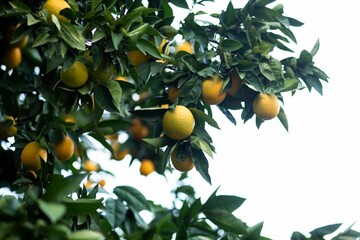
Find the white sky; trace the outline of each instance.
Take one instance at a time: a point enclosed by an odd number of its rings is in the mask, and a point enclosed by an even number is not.
[[[316,65],[326,72],[330,78],[329,84],[323,84],[324,96],[320,96],[317,92],[300,91],[293,97],[286,95],[284,108],[288,117],[290,129],[287,133],[277,119],[264,123],[258,131],[253,120],[243,124],[240,119],[240,112],[233,112],[238,118],[238,125],[234,126],[221,114],[216,114],[215,118],[220,125],[221,131],[209,128],[217,153],[210,161],[210,173],[213,183],[210,187],[195,170],[191,171],[189,184],[193,185],[203,202],[220,185],[219,194],[236,195],[247,199],[235,214],[251,226],[264,220],[263,235],[276,240],[289,240],[293,231],[299,231],[305,234],[316,228],[329,224],[344,223],[342,230],[359,220],[354,229],[360,230],[359,164],[360,158],[358,143],[360,128],[358,123],[359,109],[357,96],[360,82],[357,72],[357,58],[360,54],[358,39],[358,11],[360,4],[357,0],[329,1],[301,0],[303,1],[277,1],[276,3],[285,2],[285,15],[293,17],[305,23],[302,27],[293,29],[298,41],[296,57],[303,48],[310,51],[318,38],[320,39],[320,49],[315,59]],[[131,185],[139,189],[147,198],[171,207],[171,191],[176,184],[177,175],[164,177],[157,174],[151,174],[146,177],[139,175],[139,163],[135,162],[129,169],[129,160],[118,162],[111,160],[106,169],[116,172],[116,181],[107,183],[106,189],[112,192],[112,187],[119,185]],[[228,1],[216,0],[217,4],[209,4],[208,11],[218,12],[226,7]],[[235,6],[242,7],[246,1],[233,1]]]

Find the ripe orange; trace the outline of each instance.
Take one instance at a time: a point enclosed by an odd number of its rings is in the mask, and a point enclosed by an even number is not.
[[[219,75],[215,74],[212,78],[204,79],[202,82],[202,100],[206,103],[210,105],[215,105],[219,104],[224,100],[226,96],[226,92],[222,92],[223,88],[224,81]]]
[[[62,69],[60,72],[60,77],[62,81],[67,87],[74,88],[78,88],[84,85],[88,80],[89,73],[86,67],[82,62],[78,61],[74,61],[74,62],[70,67],[66,69]]]
[[[105,58],[102,61],[99,66],[96,70],[94,70],[93,61],[93,57],[91,56],[87,56],[87,63],[90,76],[94,79],[100,82],[102,82],[110,80],[113,76],[115,71],[115,67],[114,66],[109,59]]]
[[[43,6],[43,9],[46,9],[48,13],[48,18],[50,22],[51,20],[51,15],[55,15],[58,19],[59,21],[66,22],[70,22],[70,20],[65,17],[60,15],[60,11],[61,11],[66,8],[71,8],[69,4],[64,0],[47,0]]]
[[[230,73],[231,84],[230,88],[227,93],[231,96],[235,96],[239,90],[243,82],[242,80],[236,71],[237,70],[232,70]]]
[[[87,189],[91,187],[93,183],[89,178],[86,182],[85,187],[86,189],[87,187]]]
[[[152,160],[148,159],[143,159],[142,161],[141,159],[140,171],[141,175],[147,176],[148,175],[154,171],[155,170],[155,166]]]
[[[95,171],[95,172],[99,170],[99,168],[98,164],[95,163],[89,160],[86,160],[84,163],[84,169],[89,172]]]
[[[147,137],[149,133],[149,128],[145,125],[144,125],[140,119],[136,118],[132,120],[131,123],[129,130],[130,133],[135,140],[140,140]]]
[[[144,54],[139,50],[133,50],[128,52],[128,57],[131,63],[137,67],[147,62],[149,58],[150,57]]]
[[[273,94],[259,93],[255,98],[253,101],[252,105],[254,113],[256,116],[264,120],[269,120],[276,117],[279,114],[280,108],[279,102],[277,97]]]
[[[193,48],[191,43],[187,41],[184,41],[184,42],[180,44],[175,47],[175,54],[179,52],[180,51],[184,51],[191,54],[193,53]]]
[[[1,122],[0,123],[0,139],[7,139],[9,137],[15,136],[17,132],[17,128],[15,126],[15,121],[13,117],[11,116],[5,116],[4,119],[5,121]],[[4,124],[7,119],[12,121],[12,125],[7,127],[4,127]]]
[[[108,135],[105,136],[106,138],[112,141],[117,141],[119,136],[119,133],[115,132],[117,133],[115,133]]]
[[[11,47],[6,49],[5,50],[0,59],[0,64],[2,64],[11,69],[19,66],[22,60],[22,53],[20,48],[18,47]]]
[[[174,103],[177,98],[179,97],[181,90],[181,88],[177,88],[173,86],[171,86],[170,88],[169,86],[168,93],[168,97],[171,103]]]
[[[29,40],[29,36],[27,34],[24,38],[17,42],[13,44],[10,44],[14,35],[17,29],[20,25],[21,24],[16,24],[18,25],[11,25],[7,27],[5,37],[5,41],[6,41],[8,45],[9,43],[11,48],[12,47],[16,47],[23,48],[27,44]]]
[[[113,150],[115,154],[115,159],[118,160],[123,160],[128,153],[129,153],[129,149],[122,149],[121,151],[120,146],[121,146],[120,142],[116,141],[114,141],[111,145]]]
[[[63,137],[58,143],[54,144],[54,150],[58,159],[62,161],[66,161],[72,157],[74,153],[75,149],[75,145],[72,139],[68,136],[63,136]]]
[[[40,143],[36,141],[35,141],[28,143],[23,149],[20,156],[23,167],[29,170],[37,171],[42,168],[41,167],[41,159],[43,159],[46,163],[47,159],[47,151],[41,147]]]
[[[97,183],[102,187],[104,187],[106,183],[107,182],[103,179],[102,179]]]
[[[191,135],[194,129],[195,125],[195,120],[190,110],[186,107],[181,105],[177,105],[174,109],[168,109],[163,116],[162,125],[164,133],[170,138],[176,140],[181,140],[186,138]]]
[[[174,152],[171,155],[171,160],[173,167],[179,171],[184,172],[190,171],[190,170],[194,168],[194,164],[190,156],[188,154],[183,160],[177,159],[176,154],[177,156],[176,151],[172,151]]]

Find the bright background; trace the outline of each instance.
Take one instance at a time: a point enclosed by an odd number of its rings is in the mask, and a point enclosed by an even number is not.
[[[265,122],[260,129],[256,128],[254,118],[243,125],[240,118],[240,112],[232,112],[239,122],[235,127],[214,107],[215,117],[222,129],[207,128],[213,139],[217,154],[211,159],[209,172],[212,178],[212,185],[207,184],[195,170],[191,171],[188,183],[193,185],[203,203],[213,191],[219,187],[218,194],[236,195],[247,199],[235,214],[250,226],[264,221],[263,235],[276,240],[288,240],[294,231],[307,233],[314,229],[328,224],[343,223],[343,229],[360,220],[359,167],[360,151],[358,138],[360,134],[358,92],[360,88],[360,81],[358,74],[360,50],[358,32],[360,1],[356,0],[329,1],[321,0],[303,0],[301,1],[275,1],[284,4],[285,15],[293,17],[305,23],[301,28],[292,28],[298,41],[295,54],[287,53],[279,58],[287,56],[298,56],[302,49],[311,50],[317,39],[320,39],[320,49],[315,59],[316,65],[327,73],[330,79],[328,84],[323,84],[323,97],[314,91],[310,93],[306,90],[297,92],[293,97],[285,93],[285,103],[283,107],[287,115],[290,127],[288,133],[277,119]],[[131,185],[139,189],[147,198],[165,206],[171,207],[173,197],[171,192],[177,184],[176,180],[180,175],[176,173],[163,176],[153,173],[146,177],[140,176],[138,160],[129,168],[129,158],[122,161],[110,161],[105,165],[103,156],[110,153],[100,151],[93,155],[93,160],[101,163],[104,168],[115,173],[116,178],[108,180],[105,188],[109,193],[117,185]],[[207,3],[206,11],[219,13],[221,9],[225,9],[229,1],[215,0],[216,3]],[[243,7],[247,0],[233,0],[234,7]],[[176,11],[180,20],[187,12]],[[360,231],[360,222],[355,224],[354,229]],[[100,178],[108,176],[94,176]]]
[[[328,84],[323,84],[323,97],[315,91],[310,93],[306,90],[299,91],[292,98],[289,93],[284,95],[285,99],[284,109],[289,121],[289,133],[285,130],[277,119],[265,122],[258,131],[253,118],[244,125],[240,118],[240,112],[232,112],[239,122],[235,127],[214,107],[215,117],[222,130],[208,128],[213,139],[217,154],[210,161],[210,174],[212,178],[212,185],[207,184],[195,170],[191,171],[189,184],[193,185],[203,202],[219,186],[218,194],[236,195],[247,199],[235,214],[251,226],[264,221],[263,235],[276,240],[289,239],[293,231],[307,233],[315,228],[334,223],[343,223],[342,231],[360,219],[359,166],[360,157],[358,137],[360,133],[358,92],[360,88],[360,81],[358,74],[360,52],[358,35],[359,27],[358,11],[360,7],[360,2],[356,0],[330,1],[301,0],[303,1],[275,1],[284,4],[285,15],[293,17],[305,23],[301,28],[292,28],[299,43],[294,46],[295,54],[287,53],[279,58],[287,56],[298,56],[302,49],[311,50],[316,41],[320,38],[320,49],[315,59],[316,66],[325,71],[330,78]],[[110,192],[112,186],[130,184],[142,191],[146,197],[164,205],[171,206],[171,192],[178,176],[167,175],[167,179],[156,174],[152,174],[146,177],[139,175],[137,161],[128,169],[129,161],[119,162],[112,161],[108,168],[117,172],[117,180],[107,186]],[[207,3],[206,11],[211,13],[226,9],[228,1],[215,0],[215,4]],[[243,7],[246,1],[233,1],[234,7]],[[360,223],[356,223],[354,229],[360,231]],[[183,18],[179,9],[179,20]]]

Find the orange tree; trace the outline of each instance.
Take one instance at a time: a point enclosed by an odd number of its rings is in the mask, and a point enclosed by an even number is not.
[[[215,150],[206,127],[220,128],[212,114],[212,107],[217,107],[234,125],[240,118],[244,123],[253,118],[258,128],[266,121],[277,117],[287,130],[288,124],[283,105],[282,93],[308,89],[322,93],[322,81],[328,81],[327,75],[314,65],[314,57],[319,47],[318,41],[311,51],[303,50],[299,56],[291,56],[290,42],[297,42],[291,28],[303,25],[300,21],[284,15],[282,4],[268,6],[274,0],[250,0],[241,8],[234,8],[230,1],[225,11],[211,15],[215,23],[201,21],[197,18],[206,12],[194,13],[190,10],[197,5],[206,5],[207,0],[194,0],[191,6],[184,0],[136,0],[108,1],[104,0],[82,1],[47,0],[9,1],[0,2],[0,139],[0,186],[9,188],[14,194],[0,197],[0,239],[268,239],[261,235],[262,223],[250,227],[232,214],[245,200],[235,196],[213,194],[203,203],[190,185],[181,184],[174,191],[174,207],[169,209],[154,203],[132,186],[118,185],[106,198],[98,195],[106,181],[94,181],[89,174],[104,171],[102,166],[108,159],[92,162],[87,155],[96,141],[111,153],[111,159],[122,160],[126,155],[131,157],[130,163],[141,162],[140,174],[147,175],[153,172],[160,174],[179,170],[183,172],[179,182],[186,178],[186,172],[194,168],[211,185],[208,159]],[[330,225],[312,231],[312,239],[322,239],[323,235],[333,232],[340,225]],[[174,26],[175,8],[190,9],[189,13],[178,26]],[[271,54],[276,48],[289,53],[289,57],[280,60]],[[146,221],[140,216],[142,211],[152,212],[152,221]],[[300,233],[294,232],[292,239],[309,239]],[[340,235],[357,236],[351,229]],[[127,136],[127,140],[119,142],[119,134]]]

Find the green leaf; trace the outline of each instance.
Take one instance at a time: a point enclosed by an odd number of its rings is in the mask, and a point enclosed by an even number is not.
[[[280,107],[280,111],[278,115],[277,116],[280,121],[286,130],[289,131],[288,121],[285,113],[282,107]]]
[[[312,49],[310,53],[312,56],[313,58],[315,56],[319,49],[320,45],[319,39],[318,39]]]
[[[225,26],[229,27],[234,23],[236,14],[235,10],[231,1],[229,1],[226,11],[221,14],[222,17],[224,17],[223,20]]]
[[[64,204],[58,203],[53,203],[44,201],[40,199],[39,198],[38,203],[39,207],[45,215],[49,218],[52,223],[55,223],[59,221],[65,214],[67,210],[66,206]]]
[[[199,62],[194,55],[188,54],[186,54],[181,57],[181,58],[191,72],[196,73],[207,67],[209,65]]]
[[[111,32],[111,37],[113,45],[116,51],[117,50],[118,50],[120,42],[121,42],[123,38],[123,34],[121,33],[117,33]]]
[[[154,107],[150,107],[148,108],[144,108],[135,110],[131,110],[130,112],[135,115],[140,117],[140,118],[153,121],[162,119],[162,118],[164,114],[167,110],[166,108]]]
[[[35,48],[42,45],[46,44],[48,41],[49,36],[50,38],[50,34],[48,33],[39,33],[41,34],[37,35],[34,41],[31,46],[33,47],[31,48]]]
[[[81,51],[85,51],[86,50],[85,43],[85,39],[82,33],[81,29],[77,28],[76,26],[69,23],[64,22],[60,22],[61,26],[60,36],[68,46],[79,50]]]
[[[252,61],[244,60],[239,60],[237,65],[235,66],[237,67],[239,71],[244,71],[251,70],[258,66],[258,63]]]
[[[316,91],[322,95],[323,94],[322,89],[322,84],[319,79],[312,75],[307,75],[306,78],[303,79],[308,86],[310,90],[312,86]]]
[[[83,230],[79,230],[70,234],[67,239],[70,240],[105,240],[105,238],[101,233],[90,230],[82,229]]]
[[[207,159],[204,154],[202,150],[196,148],[192,148],[192,161],[194,162],[196,169],[204,179],[205,180],[210,184],[211,184],[211,178],[208,172],[209,164]]]
[[[110,112],[117,112],[124,116],[124,112],[121,108],[121,104],[122,90],[119,84],[115,81],[105,81],[104,84],[100,85],[95,85],[94,88],[94,94],[95,100],[99,105],[101,107],[105,110],[109,111]]]
[[[187,230],[184,223],[182,222],[181,221],[180,226],[177,231],[176,233],[176,237],[175,240],[186,240],[188,239],[188,235]]]
[[[142,139],[142,140],[155,147],[158,148],[167,146],[172,140],[165,136],[164,137],[150,138],[146,138]]]
[[[293,232],[291,236],[291,240],[308,240],[308,238],[301,233],[296,231],[294,232]]]
[[[263,62],[259,64],[260,71],[268,80],[273,81],[278,80],[283,78],[282,73],[282,67],[281,62],[277,60],[272,58],[273,59],[269,59],[267,62]]]
[[[186,106],[187,105],[196,101],[200,98],[201,94],[202,81],[200,78],[196,77],[193,77],[189,79],[182,85],[181,89],[182,89],[179,96],[179,103],[180,103]]]
[[[111,119],[109,120],[105,120],[101,121],[98,123],[98,127],[102,129],[105,135],[114,133],[124,129],[129,125],[129,122],[125,120],[121,119]]]
[[[221,46],[224,51],[235,51],[241,48],[242,46],[243,48],[243,44],[240,42],[236,40],[230,39],[226,39],[221,42]]]
[[[264,92],[264,88],[265,89],[261,81],[258,76],[254,73],[249,71],[247,71],[243,79],[246,83],[250,84],[256,91],[260,92]]]
[[[18,199],[17,199],[13,196],[8,195],[6,196],[1,196],[0,201],[0,216],[2,217],[9,216],[13,217],[17,214],[20,207],[20,203]]]
[[[122,16],[116,21],[116,25],[118,26],[119,25],[123,27],[123,28],[127,28],[131,26],[134,23],[141,19],[141,16],[142,14],[143,13],[134,11]]]
[[[178,30],[171,26],[163,26],[159,28],[158,31],[163,35],[169,39],[171,39],[175,37],[178,33]]]
[[[67,198],[62,201],[65,205],[68,211],[68,213],[74,216],[79,215],[85,215],[91,213],[95,213],[97,210],[104,209],[104,207],[102,203],[103,199],[99,199],[81,198],[75,200],[70,198]]]
[[[207,210],[203,212],[207,218],[221,229],[237,234],[245,234],[247,233],[247,229],[245,224],[239,219],[235,217],[232,213],[226,210],[220,209],[207,209]]]
[[[203,139],[193,135],[191,136],[190,137],[190,144],[193,146],[197,147],[197,148],[202,150],[208,155],[211,157],[213,157],[212,150],[211,146]]]
[[[299,80],[292,78],[286,78],[284,81],[283,85],[275,92],[281,92],[292,91],[298,89],[301,84]]]
[[[106,201],[106,205],[105,216],[108,220],[110,224],[113,229],[121,225],[124,221],[126,217],[126,214],[127,210],[125,206],[122,202],[112,198],[108,198]]]
[[[75,174],[64,178],[58,178],[52,181],[49,186],[48,186],[44,195],[43,198],[46,201],[56,201],[60,200],[77,191],[80,185],[80,184],[87,175],[88,174]]]
[[[313,230],[313,231],[310,232],[312,238],[315,239],[323,239],[324,236],[332,233],[336,231],[342,224],[330,224],[332,225],[327,225]]]
[[[188,5],[186,0],[170,0],[169,2],[173,4],[178,7],[186,9],[189,9]]]
[[[139,39],[136,45],[136,46],[140,51],[145,52],[146,52],[152,56],[156,58],[162,59],[160,58],[162,58],[159,52],[157,47],[151,42],[141,38],[142,39]]]
[[[214,195],[210,196],[208,200],[204,203],[203,207],[203,211],[212,210],[217,210],[217,209],[230,212],[230,213],[234,211],[240,207],[245,201],[245,199],[240,197],[228,195],[221,195],[217,196],[213,194]]]
[[[208,44],[208,37],[206,32],[204,28],[199,25],[195,22],[195,14],[193,13],[189,13],[189,14],[185,19],[182,27],[188,29],[188,33],[184,32],[185,37],[185,39],[189,39],[195,37],[195,40],[203,46],[207,46]],[[185,34],[189,34],[191,35],[187,36]]]
[[[132,207],[138,211],[139,212],[143,210],[149,210],[149,206],[147,200],[141,192],[133,187],[129,186],[119,186],[114,188],[114,194],[117,195],[120,201],[124,201],[128,204],[127,205]]]
[[[300,56],[298,60],[299,61],[303,64],[305,65],[307,64],[311,64],[313,63],[312,59],[313,61],[313,56],[307,51],[306,50],[302,50],[300,54]]]
[[[210,116],[206,114],[202,111],[196,108],[189,108],[189,109],[192,113],[193,114],[195,119],[198,120],[207,122],[209,125],[215,128],[220,129],[220,128],[216,121]]]

